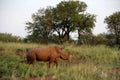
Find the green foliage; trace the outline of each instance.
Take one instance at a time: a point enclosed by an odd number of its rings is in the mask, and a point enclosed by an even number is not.
[[[52,23],[51,25],[51,20],[50,20],[52,16],[51,17],[52,13],[52,7],[48,7],[47,9],[43,9],[45,8],[38,10],[38,12],[33,14],[32,17],[33,22],[28,22],[27,21],[26,26],[27,24],[26,29],[29,31],[27,32],[31,34],[27,36],[27,39],[32,42],[43,42],[41,43],[47,42],[45,43],[49,42],[47,41],[49,38],[50,33],[51,35],[51,29]]]
[[[102,44],[107,45],[108,41],[107,34],[103,33],[99,34],[95,36],[93,36],[92,41],[91,45],[92,44],[95,45],[99,45]]]
[[[0,41],[7,42],[22,42],[22,39],[21,38],[17,36],[13,36],[12,34],[4,33],[0,33]]]
[[[54,28],[58,35],[60,40],[63,42],[65,37],[68,42],[70,39],[70,32],[75,32],[77,30],[79,35],[80,32],[84,32],[88,33],[86,32],[91,32],[91,30],[94,26],[95,16],[87,13],[87,14],[83,12],[86,11],[87,6],[84,2],[76,1],[63,1],[57,5],[57,8],[55,8],[55,16],[54,14],[55,18],[55,24],[54,22],[55,27],[56,28]]]
[[[67,61],[59,60],[59,64],[57,68],[54,66],[53,66],[50,68],[48,68],[48,63],[46,62],[36,62],[34,66],[23,63],[20,62],[24,60],[24,59],[14,54],[15,50],[16,50],[15,46],[16,44],[16,47],[22,49],[34,47],[38,47],[42,46],[46,47],[46,45],[30,44],[9,43],[8,43],[0,43],[0,47],[10,49],[6,51],[0,51],[0,80],[15,80],[27,78],[27,79],[32,78],[39,78],[43,80],[46,80],[48,77],[54,80],[117,80],[120,78],[119,75],[120,73],[115,71],[109,72],[109,69],[113,69],[113,68],[117,69],[118,68],[119,70],[120,63],[119,65],[120,59],[119,61],[120,57],[119,51],[115,48],[110,48],[103,45],[95,46],[89,46],[85,45],[79,46],[73,46],[75,45],[67,46],[65,47],[64,51],[69,52],[77,52],[76,54],[71,57],[69,61]]]
[[[89,45],[107,45],[109,41],[109,35],[105,33],[100,33],[102,34],[95,35],[88,33],[83,33],[82,35],[81,33],[78,41],[78,44],[84,45],[82,44],[86,45],[84,44]]]
[[[118,44],[120,48],[120,12],[116,12],[111,15],[105,18],[105,23],[107,23],[107,28],[111,34],[113,34],[115,36],[116,44]]]
[[[87,13],[83,13],[85,12],[87,7],[86,3],[79,1],[74,1],[70,0],[68,1],[62,1],[58,4],[57,5],[56,7],[48,7],[45,9],[39,9],[37,13],[34,13],[32,17],[33,21],[34,22],[27,22],[26,25],[27,25],[26,28],[30,34],[29,36],[28,34],[27,40],[34,42],[48,43],[51,39],[52,41],[51,37],[52,36],[53,36],[52,38],[54,37],[57,38],[59,44],[60,41],[62,43],[66,41],[69,41],[70,39],[70,33],[72,32],[76,32],[74,31],[78,30],[78,34],[82,33],[80,32],[91,33],[91,31],[95,24],[94,25],[95,21],[95,15],[94,15]],[[52,35],[56,35],[55,37]],[[56,36],[57,36],[59,36],[57,37]]]
[[[78,44],[89,44],[91,37],[92,39],[93,33],[92,35],[92,30],[95,25],[95,20],[96,22],[95,15],[93,15],[86,13],[88,14],[80,14],[75,17],[75,20],[72,21],[76,24],[74,24],[76,27],[76,29],[78,33]]]

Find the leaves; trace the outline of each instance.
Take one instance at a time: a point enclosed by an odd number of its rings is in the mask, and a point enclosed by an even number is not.
[[[104,22],[107,23],[107,28],[111,34],[112,33],[115,37],[116,41],[117,42],[115,43],[120,45],[120,12],[116,12],[111,15],[107,17],[106,17]]]
[[[78,32],[84,31],[91,32],[91,29],[95,26],[94,21],[95,23],[95,16],[87,13],[86,15],[84,12],[86,10],[87,6],[87,4],[83,2],[79,1],[75,1],[69,0],[71,1],[61,1],[56,7],[52,7],[50,6],[45,9],[44,8],[39,10],[37,11],[39,12],[34,13],[32,16],[33,22],[28,22],[25,24],[29,26],[26,26],[26,28],[30,34],[32,41],[40,41],[41,39],[46,40],[50,39],[50,35],[51,37],[55,32],[58,37],[58,41],[59,40],[62,42],[67,40],[68,42],[70,39],[70,32],[74,32],[74,31],[78,30]],[[37,39],[34,39],[35,38]]]

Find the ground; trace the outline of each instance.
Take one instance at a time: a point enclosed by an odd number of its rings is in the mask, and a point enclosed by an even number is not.
[[[69,52],[76,52],[78,53],[74,55],[68,60],[59,60],[58,65],[58,67],[54,66],[53,66],[50,68],[48,68],[48,63],[46,62],[36,62],[34,66],[24,63],[25,58],[20,57],[17,55],[15,55],[15,51],[18,49],[22,49],[24,51],[27,49],[25,48],[40,47],[46,47],[49,45],[32,44],[34,43],[29,44],[21,43],[6,43],[0,42],[0,79],[3,80],[5,79],[10,80],[118,80],[120,79],[119,74],[120,76],[120,51],[116,48],[111,48],[104,45],[92,46],[83,45],[81,46],[70,45],[65,47],[64,51]]]

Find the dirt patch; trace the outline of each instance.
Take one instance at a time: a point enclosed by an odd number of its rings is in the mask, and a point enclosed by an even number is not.
[[[6,52],[11,50],[4,48],[0,48],[0,52]]]
[[[17,80],[55,80],[56,78],[56,76],[54,75],[52,76],[46,76],[42,78],[41,77],[31,78],[20,78]]]
[[[20,78],[17,80],[41,80],[41,78]]]
[[[26,52],[21,49],[17,49],[15,53],[17,55],[20,57],[25,57],[26,56]]]
[[[110,68],[106,70],[108,71],[106,72],[120,72],[120,68]]]

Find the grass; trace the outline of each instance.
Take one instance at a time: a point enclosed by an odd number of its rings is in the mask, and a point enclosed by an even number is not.
[[[52,80],[118,80],[120,79],[119,74],[120,76],[120,72],[112,71],[108,71],[108,69],[116,68],[120,69],[120,51],[115,48],[110,48],[103,45],[95,46],[89,46],[85,45],[81,46],[73,46],[75,45],[67,46],[65,47],[64,51],[71,52],[77,52],[79,53],[75,55],[68,60],[70,61],[67,61],[59,60],[59,65],[57,68],[54,66],[51,67],[53,68],[48,68],[48,63],[46,62],[37,62],[34,67],[32,65],[24,64],[26,63],[21,63],[21,61],[25,60],[14,54],[16,49],[21,49],[25,50],[26,48],[39,47],[45,47],[49,45],[34,44],[30,43],[31,44],[19,43],[6,43],[0,42],[0,49],[1,49],[5,49],[3,51],[1,50],[0,53],[0,80],[19,80],[19,78],[40,78],[43,80],[45,80],[47,76],[48,77],[52,77]]]

